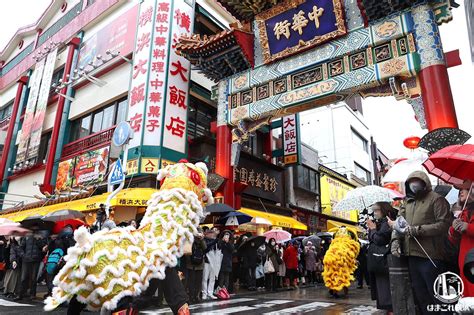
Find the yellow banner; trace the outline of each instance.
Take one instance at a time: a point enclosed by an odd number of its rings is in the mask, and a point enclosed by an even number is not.
[[[333,211],[333,207],[340,201],[345,198],[346,194],[351,190],[355,188],[337,179],[331,177],[325,174],[320,177],[321,196],[321,200],[322,210],[323,214],[338,217],[355,222],[358,222],[358,210],[344,211]]]

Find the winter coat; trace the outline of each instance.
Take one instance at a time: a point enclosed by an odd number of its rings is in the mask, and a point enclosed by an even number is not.
[[[288,269],[293,270],[297,270],[298,268],[298,257],[297,259],[298,254],[297,250],[294,246],[290,245],[285,250],[283,255],[283,259],[285,263],[287,271]]]
[[[276,271],[280,270],[279,269],[279,260],[278,253],[276,249],[270,245],[267,245],[266,252],[267,259],[270,259],[275,270]]]
[[[192,270],[203,270],[204,268],[205,259],[206,241],[205,243],[204,239],[199,239],[195,238],[194,241],[193,246],[195,245],[200,247],[202,251],[203,255],[203,259],[201,263],[196,265],[192,263],[192,258],[191,260],[192,252],[191,255],[186,255],[186,268]]]
[[[241,253],[242,259],[242,267],[245,268],[254,268],[256,267],[258,263],[258,258],[257,253],[258,247],[256,246],[251,247],[250,243],[248,247],[247,245],[246,248],[242,250],[242,255]]]
[[[446,254],[444,250],[446,240],[445,238],[452,220],[449,203],[442,196],[432,191],[432,187],[428,177],[425,172],[419,171],[411,173],[406,182],[406,190],[407,194],[405,208],[400,209],[400,215],[404,217],[410,226],[415,227],[419,227],[419,232],[416,237],[425,250],[429,254],[432,259],[444,260]],[[417,242],[407,233],[404,237],[403,242],[403,253],[407,256],[414,256],[427,258],[423,250]],[[420,197],[414,196],[408,185],[409,180],[415,178],[421,179],[425,182],[427,190],[425,194]]]
[[[474,283],[472,283],[465,277],[464,272],[464,264],[466,255],[474,246],[474,204],[467,209],[463,210],[459,218],[464,222],[468,222],[468,227],[466,231],[461,234],[459,232],[455,231],[453,227],[450,227],[449,233],[451,242],[459,244],[459,257],[458,259],[460,274],[464,284],[464,288],[463,297],[474,297]]]
[[[231,241],[227,242],[227,243],[221,240],[219,243],[220,243],[220,247],[223,255],[221,267],[221,272],[232,272],[232,256],[234,249],[234,247]]]
[[[11,243],[13,244],[10,245],[10,263],[16,262],[18,264],[16,265],[21,265],[23,256],[23,251],[20,245]]]
[[[23,251],[23,262],[39,262],[43,259],[44,255],[43,248],[47,244],[47,240],[44,238],[37,238],[34,236],[28,236],[23,238],[20,245]]]
[[[306,270],[312,272],[312,271],[316,271],[316,267],[317,255],[314,249],[314,247],[307,247],[305,250],[305,264]]]
[[[377,309],[392,310],[392,306],[391,297],[389,275],[388,273],[371,273],[369,277],[371,281],[371,295],[376,298],[377,302]],[[369,230],[369,234],[368,238],[370,242],[369,248],[373,244],[380,246],[384,246],[389,244],[391,239],[392,230],[388,224],[387,217],[381,219],[376,222],[376,229]]]

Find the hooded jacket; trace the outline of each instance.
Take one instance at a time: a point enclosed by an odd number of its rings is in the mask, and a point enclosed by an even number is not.
[[[404,217],[410,226],[419,227],[419,231],[416,237],[425,250],[430,256],[433,259],[445,260],[445,254],[444,250],[447,233],[452,221],[452,217],[449,204],[445,198],[433,191],[430,181],[426,173],[421,171],[415,171],[409,175],[405,183],[406,195],[405,207],[401,209],[400,215]],[[412,236],[404,235],[403,250],[405,256],[415,256],[427,258],[423,250]],[[415,195],[409,187],[408,182],[415,178],[422,180],[426,185],[426,191],[421,195]]]

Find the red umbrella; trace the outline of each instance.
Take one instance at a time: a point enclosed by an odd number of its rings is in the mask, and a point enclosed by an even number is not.
[[[78,219],[67,219],[69,220],[65,220],[56,222],[53,228],[52,233],[55,234],[59,234],[63,228],[64,228],[68,225],[70,225],[71,226],[73,230],[77,229],[78,227],[86,225],[84,222]]]
[[[423,164],[427,171],[450,184],[459,185],[463,184],[465,180],[469,180],[474,181],[474,145],[470,144],[466,144],[462,145],[454,145],[446,147],[432,154]]]

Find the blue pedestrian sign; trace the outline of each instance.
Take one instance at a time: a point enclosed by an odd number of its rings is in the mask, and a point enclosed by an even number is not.
[[[124,121],[118,124],[114,131],[112,139],[113,144],[118,147],[124,145],[131,137],[131,132],[132,134],[131,128],[128,122]]]
[[[120,184],[125,178],[120,158],[115,163],[111,172],[109,176],[109,185],[113,185]]]

